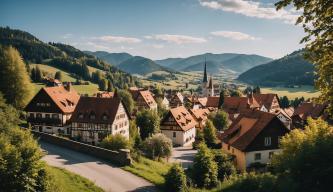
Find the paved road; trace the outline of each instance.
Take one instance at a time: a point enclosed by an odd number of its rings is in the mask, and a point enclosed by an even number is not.
[[[97,158],[81,153],[60,147],[55,145],[40,141],[41,147],[49,153],[42,158],[50,165],[63,168],[87,178],[92,181],[98,186],[108,192],[125,192],[129,191],[146,192],[156,191],[156,188],[152,184],[145,180],[121,169],[117,167],[111,165]]]
[[[192,149],[192,146],[188,147],[177,147],[173,148],[172,155],[170,160],[173,162],[179,162],[182,166],[182,167],[186,169],[187,168],[191,165],[193,164],[194,157],[197,152],[197,150]]]

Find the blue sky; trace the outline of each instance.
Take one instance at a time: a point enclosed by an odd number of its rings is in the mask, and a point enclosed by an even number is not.
[[[102,50],[110,52],[126,52],[136,55],[145,56],[154,59],[158,59],[170,57],[182,57],[209,52],[216,53],[234,52],[238,53],[257,54],[269,57],[278,58],[304,46],[298,43],[304,34],[303,29],[292,24],[298,13],[292,8],[277,12],[274,8],[272,0],[256,1],[234,0],[109,0],[59,0],[55,1],[43,0],[1,0],[0,13],[0,25],[27,31],[44,41],[60,42],[72,45],[82,50]]]

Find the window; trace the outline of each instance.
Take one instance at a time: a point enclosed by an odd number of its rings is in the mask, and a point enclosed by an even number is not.
[[[42,114],[41,113],[37,113],[37,118],[42,118]]]
[[[52,114],[52,118],[55,119],[59,119],[59,115],[57,114]]]
[[[281,138],[281,136],[278,136],[278,144],[280,144]]]
[[[50,107],[50,103],[46,103],[46,106],[49,107]]]
[[[275,152],[269,152],[269,159],[271,159],[274,153]]]
[[[230,145],[228,145],[228,150],[230,150]]]
[[[232,148],[232,153],[234,153],[234,148]]]
[[[34,118],[34,113],[30,113],[30,118]]]
[[[270,146],[271,144],[271,137],[265,137],[264,142],[265,147],[266,146]]]
[[[41,106],[44,107],[45,105],[45,103],[41,103]]]
[[[83,119],[84,117],[84,116],[81,112],[79,115],[79,119]]]
[[[254,155],[254,159],[257,160],[261,160],[261,153],[255,153]]]
[[[176,132],[173,132],[173,137],[176,137]]]
[[[108,118],[107,115],[103,115],[102,119],[105,120],[109,119]]]
[[[50,118],[50,114],[45,114],[45,118],[49,119]]]
[[[90,117],[90,119],[94,120],[95,119],[95,115],[93,114],[91,114]]]

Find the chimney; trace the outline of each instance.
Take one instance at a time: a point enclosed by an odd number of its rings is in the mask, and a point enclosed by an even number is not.
[[[72,86],[70,82],[69,82],[63,87],[69,92],[71,92]]]

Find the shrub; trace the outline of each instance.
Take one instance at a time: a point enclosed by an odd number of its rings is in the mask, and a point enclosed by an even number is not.
[[[180,165],[176,164],[174,164],[165,176],[165,190],[168,192],[184,192],[186,189],[186,176],[184,172],[184,170]]]
[[[216,134],[216,129],[213,124],[210,120],[207,120],[206,125],[206,126],[203,131],[204,138],[205,142],[208,147],[214,147],[216,143],[217,139]]]
[[[167,158],[171,156],[172,148],[172,143],[171,139],[167,138],[165,135],[161,134],[156,134],[151,137],[147,138],[143,143],[143,149],[146,155],[151,158],[154,159],[158,159],[166,157]]]
[[[129,147],[129,143],[128,139],[121,135],[122,134],[117,134],[115,135],[110,135],[103,139],[101,143],[100,144],[101,147],[112,150],[128,149]]]
[[[214,160],[217,164],[218,168],[218,179],[222,181],[226,178],[232,175],[236,174],[236,169],[233,163],[232,158],[231,156],[223,152],[219,149],[214,151]]]
[[[143,140],[152,135],[159,132],[160,128],[160,119],[157,113],[157,112],[149,110],[143,110],[137,114],[136,123],[140,129],[140,135]]]

